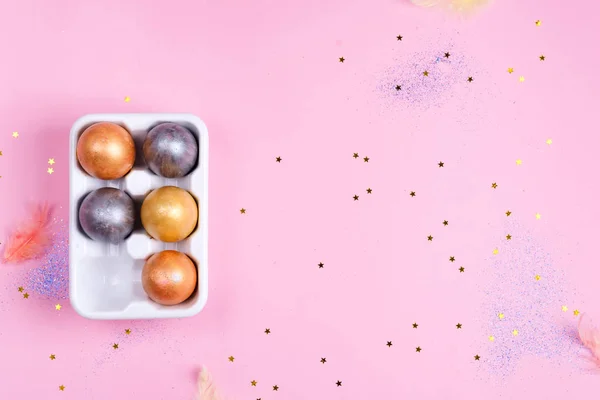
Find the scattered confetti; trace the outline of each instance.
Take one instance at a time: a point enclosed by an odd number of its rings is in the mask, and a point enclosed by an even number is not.
[[[400,35],[399,35],[395,37],[398,39],[396,40],[400,41],[404,38]]]
[[[52,174],[54,171],[54,169],[52,168],[48,168],[47,170],[48,174]]]
[[[392,342],[390,341],[389,340],[386,344],[387,347],[392,347]]]
[[[268,335],[269,333],[270,335],[271,331],[268,327],[267,329],[265,329],[264,333]]]
[[[417,196],[416,195],[416,192],[412,191],[411,193],[410,191],[410,196],[413,197]]]
[[[346,60],[345,59],[344,57],[340,57],[339,60],[340,63],[342,63]]]
[[[517,331],[519,330],[514,329],[512,332],[513,336],[517,336],[519,332]]]
[[[60,391],[64,391],[66,387],[64,385],[60,385],[59,388]]]
[[[56,304],[55,307],[56,310],[61,310],[62,306],[60,304]]]
[[[130,102],[130,100],[131,100],[129,96],[126,96],[124,99],[125,102]]]
[[[564,304],[561,308],[563,312],[564,312],[568,311],[568,307],[565,305]]]
[[[116,343],[115,342],[112,346],[114,350],[115,348],[115,350],[119,348],[119,345]]]
[[[55,162],[54,158],[50,158],[48,161],[49,166],[50,165],[54,165],[55,163]]]
[[[488,337],[489,341],[493,341],[492,342],[496,339],[495,338],[494,336],[490,336]]]
[[[412,324],[412,327],[415,329],[419,328],[418,327],[418,325],[416,322]]]
[[[545,61],[545,57],[546,56],[543,55],[539,56],[540,61]]]
[[[354,201],[358,201],[359,200],[359,196],[358,195],[354,195],[353,198]]]
[[[353,158],[357,159],[358,157],[359,159],[359,154],[357,153],[353,153]]]
[[[255,380],[252,380],[250,383],[252,384],[250,385],[254,387],[257,386],[257,381]]]
[[[496,189],[498,186],[496,182],[495,182],[493,183],[492,183],[491,187],[494,189]]]
[[[368,157],[364,157],[363,160],[365,162],[369,162],[370,158]]]
[[[273,391],[278,391],[279,389],[278,385],[274,385],[273,387]]]
[[[367,188],[366,190],[367,194],[371,194],[372,193],[372,189],[371,188]]]
[[[536,213],[535,217],[537,218],[535,219],[539,219],[537,220],[541,219],[541,214],[540,213]]]
[[[521,165],[522,164],[522,160],[521,159],[517,159],[516,161],[516,165]]]
[[[29,272],[27,287],[39,296],[55,300],[68,299],[69,273],[68,269],[69,253],[69,239],[68,228],[64,222],[56,220],[54,223],[53,231],[51,239],[52,245],[49,251],[45,254],[38,267],[33,268]]]
[[[465,268],[461,266],[459,269],[460,270],[458,271],[462,273],[465,272]]]
[[[473,78],[472,77],[468,77],[467,80],[469,82],[473,82]]]
[[[422,348],[420,347],[416,347],[416,352],[419,352],[419,354],[422,350]]]
[[[276,162],[280,163],[282,160],[282,158],[280,157],[276,157]]]
[[[537,20],[535,23],[536,26],[540,26],[542,25],[542,21],[541,20]]]
[[[246,212],[246,209],[242,208],[241,210],[240,208],[240,213],[243,214],[247,213]]]
[[[130,335],[132,331],[130,330],[132,329],[125,329],[125,333],[126,335]]]
[[[324,268],[324,263],[320,262],[318,265],[319,268]]]
[[[576,309],[573,311],[574,316],[578,316],[580,313],[580,311]]]
[[[449,222],[446,220],[444,220],[443,223],[444,226],[448,226]]]
[[[28,299],[29,298],[29,294],[28,293],[24,293],[23,296],[23,298]]]
[[[496,255],[500,252],[499,251],[496,247],[493,251],[493,254]]]
[[[51,360],[55,360],[56,358],[55,354],[50,354],[49,359]]]
[[[342,386],[342,381],[339,381],[339,379],[336,383],[336,384],[338,387]]]
[[[19,137],[19,133],[15,131],[15,132],[12,133],[12,137],[14,138],[18,138]]]
[[[524,76],[520,76],[519,78],[519,82],[524,82],[525,81],[525,77]]]
[[[325,364],[327,362],[326,358],[321,358],[320,362],[323,364]]]
[[[511,67],[507,69],[507,72],[510,74],[512,74],[514,71],[515,70]]]
[[[233,356],[229,356],[228,359],[230,362],[234,362],[235,358]]]
[[[550,138],[546,140],[546,144],[551,145],[553,143],[552,138],[551,140]]]

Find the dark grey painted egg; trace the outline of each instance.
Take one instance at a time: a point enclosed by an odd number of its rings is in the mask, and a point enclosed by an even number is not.
[[[161,123],[150,130],[143,144],[143,150],[144,158],[151,171],[160,176],[171,178],[179,178],[185,176],[193,169],[197,162],[198,158],[198,144],[194,135],[186,127],[173,123]]]
[[[130,196],[123,191],[115,188],[104,187],[93,191],[84,198],[79,210],[79,222],[84,232],[93,240],[117,244],[124,240],[133,230],[135,219],[135,210],[134,203]]]

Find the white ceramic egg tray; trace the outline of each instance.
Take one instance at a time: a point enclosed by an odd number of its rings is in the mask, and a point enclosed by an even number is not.
[[[92,114],[81,117],[72,126],[70,136],[70,222],[69,260],[70,301],[74,309],[82,316],[92,319],[114,320],[119,319],[145,319],[190,317],[200,312],[207,302],[208,293],[208,131],[203,121],[194,115],[180,113],[159,113],[155,114]],[[85,173],[77,161],[76,150],[78,138],[86,128],[96,122],[112,122],[121,125],[131,133],[136,144],[136,162],[133,169],[122,179],[105,181],[94,178]],[[139,212],[141,203],[146,195],[154,189],[170,185],[188,190],[197,201],[199,208],[199,222],[194,232],[185,240],[175,243],[165,243],[151,238],[141,227]],[[135,230],[125,241],[116,245],[94,241],[81,231],[78,219],[79,206],[86,194],[100,187],[113,187],[123,190],[133,198],[137,209]],[[170,179],[155,175],[145,166],[141,149],[147,132],[160,122],[173,122],[187,127],[197,138],[199,146],[198,166],[184,178]],[[143,267],[146,259],[153,254],[168,249],[182,251],[196,263],[198,274],[197,289],[189,299],[178,305],[164,306],[151,301],[143,289],[141,280]]]

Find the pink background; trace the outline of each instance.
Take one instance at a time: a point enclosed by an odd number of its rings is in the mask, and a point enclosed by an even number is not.
[[[4,232],[24,217],[26,202],[43,199],[68,208],[68,130],[81,114],[101,112],[193,112],[206,121],[211,136],[210,291],[207,307],[198,317],[182,320],[150,321],[90,321],[78,316],[65,299],[24,298],[17,290],[36,263],[0,268],[0,399],[192,399],[198,366],[207,365],[224,393],[233,399],[558,399],[592,396],[600,390],[600,378],[581,370],[579,356],[561,363],[551,357],[524,356],[514,360],[511,373],[484,368],[505,333],[489,341],[488,290],[504,283],[487,272],[526,236],[541,243],[564,278],[553,283],[566,294],[550,303],[549,320],[575,327],[574,309],[598,314],[597,221],[597,155],[599,143],[595,102],[599,92],[596,17],[600,11],[596,1],[499,1],[468,19],[412,6],[399,0],[213,1],[19,0],[0,5],[0,228]],[[461,82],[425,90],[417,100],[399,98],[386,86],[389,69],[403,68],[424,51],[443,54],[449,46],[461,58]],[[505,231],[506,209],[525,233]],[[517,341],[539,333],[536,326],[522,326]],[[54,175],[46,174],[47,158],[55,158]],[[423,80],[402,71],[403,79]]]

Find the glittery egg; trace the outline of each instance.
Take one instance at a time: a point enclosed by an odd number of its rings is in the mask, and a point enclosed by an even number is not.
[[[176,242],[184,239],[189,236],[196,226],[198,221],[198,206],[196,202],[189,192],[180,188],[173,186],[165,186],[152,191],[144,200],[141,209],[141,221],[144,228],[153,238],[166,242]]]
[[[197,281],[197,271],[195,266],[191,259],[183,253],[173,250],[165,250],[151,256],[146,262],[142,271],[142,285],[144,290],[151,299],[156,302],[163,305],[176,305],[188,299],[193,293],[196,287]]]
[[[156,174],[168,178],[177,178],[185,176],[193,169],[197,162],[198,158],[198,144],[194,135],[186,128],[180,125],[173,123],[161,123],[149,131],[143,145],[143,150],[144,158],[150,170]]]
[[[117,244],[126,238],[132,231],[134,227],[135,215],[134,202],[124,191],[114,188],[104,187],[93,191],[84,198],[79,210],[79,222],[84,232],[91,238],[98,241],[106,242]]]
[[[121,178],[131,170],[134,164],[136,151],[133,139],[129,132],[124,128],[117,124],[106,122],[99,122],[88,127],[81,135],[78,140],[76,151],[77,158],[82,168],[90,175],[96,178],[104,180],[112,180]]]

